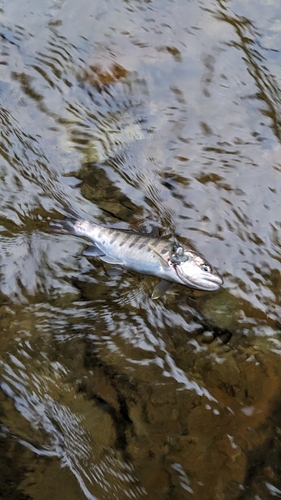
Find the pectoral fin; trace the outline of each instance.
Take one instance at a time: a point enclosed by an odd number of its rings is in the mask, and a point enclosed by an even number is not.
[[[165,269],[169,268],[169,264],[166,261],[161,255],[153,246],[148,243],[149,248],[152,250],[157,257],[163,269]]]
[[[167,290],[172,286],[172,283],[168,281],[164,280],[163,280],[159,282],[155,287],[152,294],[152,299],[157,299],[164,295]]]
[[[87,249],[83,251],[83,255],[87,257],[99,257],[104,255],[104,253],[100,248],[95,245],[92,245],[87,248]]]

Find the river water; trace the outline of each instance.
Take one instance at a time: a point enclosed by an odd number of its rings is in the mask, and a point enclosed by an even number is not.
[[[257,1],[88,0],[0,0],[0,255],[1,269],[0,292],[0,498],[6,500],[123,500],[127,499],[176,500],[262,500],[281,497],[281,427],[280,404],[281,380],[281,333],[280,280],[281,244],[281,3],[275,0]],[[174,235],[202,253],[224,275],[224,287],[217,293],[196,292],[177,285],[156,302],[150,298],[157,279],[118,270],[82,254],[88,243],[72,235],[53,234],[49,223],[74,214],[105,225],[149,232],[156,228],[164,238]]]

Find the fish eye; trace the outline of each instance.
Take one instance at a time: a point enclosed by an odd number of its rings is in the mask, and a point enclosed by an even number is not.
[[[203,264],[200,266],[203,271],[209,273],[213,272],[212,271],[212,267],[210,265],[206,264]]]

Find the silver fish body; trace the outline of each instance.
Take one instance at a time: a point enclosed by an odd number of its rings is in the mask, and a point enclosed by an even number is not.
[[[55,224],[54,228],[60,232],[69,232],[92,240],[94,245],[85,255],[92,256],[99,256],[102,261],[120,265],[129,270],[144,274],[156,276],[164,280],[159,283],[152,294],[152,298],[158,298],[166,291],[173,282],[182,284],[198,290],[213,291],[218,290],[223,283],[221,276],[203,257],[179,243],[136,232],[104,227],[81,219],[74,221],[61,221]]]

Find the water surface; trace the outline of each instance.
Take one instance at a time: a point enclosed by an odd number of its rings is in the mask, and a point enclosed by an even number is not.
[[[0,1],[0,200],[0,254],[1,270],[0,293],[0,432],[1,498],[19,500],[82,499],[201,499],[263,499],[281,497],[280,466],[280,338],[280,247],[281,179],[280,76],[281,9],[278,2],[224,2],[122,1],[48,0],[44,2],[4,0]],[[202,253],[224,275],[224,288],[217,293],[199,293],[176,285],[162,298],[154,302],[150,295],[158,279],[120,271],[82,255],[87,243],[71,235],[52,234],[49,222],[74,214],[110,226],[149,231],[157,227],[162,237],[175,235]]]

